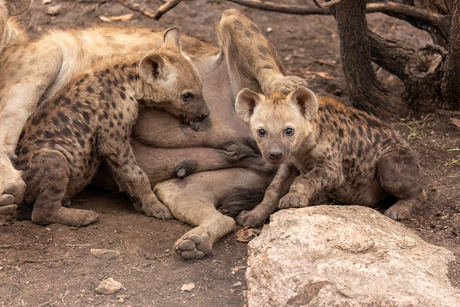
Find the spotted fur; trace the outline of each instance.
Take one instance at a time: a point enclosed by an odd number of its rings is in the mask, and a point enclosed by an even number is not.
[[[76,226],[87,225],[98,219],[95,211],[64,208],[60,205],[81,190],[91,181],[102,162],[107,166],[121,190],[126,192],[133,200],[135,208],[158,218],[171,218],[170,210],[158,200],[152,190],[147,176],[136,163],[129,140],[132,128],[137,117],[139,107],[157,106],[163,108],[185,121],[196,121],[207,117],[209,111],[202,97],[202,87],[200,79],[193,65],[181,52],[178,27],[166,31],[164,37],[164,46],[153,53],[143,56],[139,61],[139,56],[109,59],[108,63],[103,63],[89,72],[77,77],[53,97],[39,106],[36,112],[29,118],[17,149],[18,158],[17,168],[23,171],[23,178],[27,185],[23,201],[18,208],[19,218],[31,218],[35,223],[46,224],[55,222]]]
[[[261,95],[246,89],[242,90],[237,97],[236,108],[238,115],[249,124],[265,160],[280,167],[261,204],[252,211],[241,213],[237,220],[240,224],[251,226],[262,223],[276,208],[301,207],[307,206],[311,197],[320,192],[340,203],[375,207],[383,200],[393,195],[399,200],[384,213],[394,219],[408,219],[413,210],[420,206],[424,199],[424,194],[420,181],[420,169],[417,155],[397,132],[376,118],[358,110],[348,107],[330,98],[317,98],[309,89],[301,87],[288,95],[278,93],[268,96]]]

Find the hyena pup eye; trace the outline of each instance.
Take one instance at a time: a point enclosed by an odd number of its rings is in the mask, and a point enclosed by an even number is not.
[[[266,132],[264,129],[258,129],[257,132],[259,137],[261,137],[265,136]]]
[[[192,94],[188,92],[182,95],[183,102],[184,101],[188,101],[192,99],[193,98],[193,94]]]
[[[288,128],[285,130],[285,134],[288,136],[292,136],[294,133],[294,129],[290,128]]]

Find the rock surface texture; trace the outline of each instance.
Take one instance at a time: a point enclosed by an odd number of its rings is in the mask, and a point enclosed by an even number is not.
[[[261,235],[249,243],[248,269],[246,275],[248,287],[248,307],[263,306],[460,306],[460,291],[452,287],[446,275],[448,262],[454,259],[452,253],[444,248],[428,244],[403,225],[388,218],[370,208],[354,206],[315,206],[299,209],[281,210],[271,216],[269,224],[264,226]]]

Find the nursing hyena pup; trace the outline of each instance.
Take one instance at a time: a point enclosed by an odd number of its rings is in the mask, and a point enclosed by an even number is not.
[[[23,172],[23,177],[27,185],[23,200],[18,207],[18,218],[31,218],[37,224],[59,223],[75,226],[87,225],[97,220],[97,215],[94,211],[65,208],[61,205],[86,186],[92,179],[101,163],[105,163],[121,190],[126,192],[133,200],[135,208],[158,218],[170,218],[171,214],[168,208],[161,203],[152,191],[148,177],[136,163],[129,140],[132,128],[137,117],[139,107],[155,106],[162,108],[187,123],[198,121],[208,116],[209,112],[202,95],[202,85],[196,69],[182,53],[180,43],[180,32],[178,28],[171,28],[164,33],[164,45],[153,53],[144,56],[134,55],[109,59],[86,74],[78,76],[54,96],[40,105],[33,115],[29,118],[17,149],[17,168]]]
[[[390,196],[394,196],[399,200],[385,211],[385,215],[393,219],[407,219],[413,210],[421,205],[425,196],[421,186],[418,159],[416,154],[402,138],[391,128],[377,119],[363,112],[345,106],[330,98],[317,98],[313,92],[303,86],[287,95],[276,93],[267,97],[244,88],[238,95],[236,101],[236,110],[239,117],[248,123],[265,160],[272,164],[280,165],[278,172],[266,192],[263,201],[253,211],[239,213],[237,223],[247,226],[253,226],[263,223],[268,216],[278,208],[301,207],[308,206],[311,197],[321,190],[327,196],[343,204],[373,206]]]

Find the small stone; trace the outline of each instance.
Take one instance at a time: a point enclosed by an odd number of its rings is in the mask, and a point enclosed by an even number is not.
[[[185,284],[181,287],[180,291],[181,289],[181,292],[188,291],[186,292],[190,292],[195,288],[195,284],[193,283],[188,283],[190,284]]]
[[[123,287],[123,286],[120,282],[116,281],[111,278],[109,278],[104,280],[99,284],[95,290],[98,293],[107,295],[109,294],[113,294],[119,292]]]
[[[91,248],[90,253],[97,258],[110,260],[113,259],[117,258],[120,254],[120,252],[116,250],[100,249],[92,249]]]

